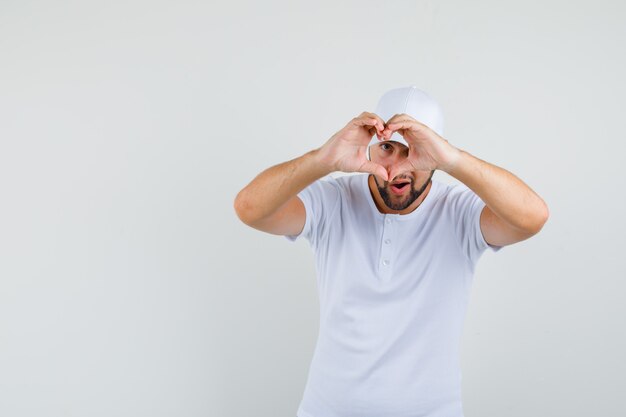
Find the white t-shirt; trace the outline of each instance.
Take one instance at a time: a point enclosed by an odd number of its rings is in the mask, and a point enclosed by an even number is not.
[[[379,213],[368,186],[368,173],[335,178],[328,176],[314,182],[297,194],[306,208],[305,225],[300,235],[284,236],[292,242],[302,235],[314,250],[320,308],[319,333],[303,397],[297,412],[297,417],[462,417],[460,354],[460,338],[476,262],[487,248],[496,251],[502,248],[487,244],[480,230],[480,213],[485,204],[472,190],[462,184],[450,185],[433,180],[429,193],[415,210],[405,215]]]

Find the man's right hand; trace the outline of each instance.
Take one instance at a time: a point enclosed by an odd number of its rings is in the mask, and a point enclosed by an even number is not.
[[[387,181],[388,177],[387,170],[382,166],[367,159],[367,148],[373,135],[376,134],[380,139],[385,128],[385,123],[380,117],[373,113],[363,112],[359,116],[354,118],[343,128],[335,134],[321,147],[318,150],[320,161],[329,167],[332,171],[353,172],[364,172],[376,175]]]

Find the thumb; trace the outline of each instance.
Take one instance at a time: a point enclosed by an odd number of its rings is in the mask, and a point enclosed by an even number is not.
[[[391,167],[389,174],[389,181],[391,181],[398,175],[402,174],[403,172],[410,171],[414,168],[412,166],[407,160],[404,161]]]
[[[386,181],[388,180],[388,174],[386,169],[382,166],[373,162],[369,161],[365,161],[363,165],[361,167],[360,171],[370,173],[382,178]]]

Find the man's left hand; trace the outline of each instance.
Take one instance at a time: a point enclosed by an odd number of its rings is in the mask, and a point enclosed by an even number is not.
[[[405,140],[409,146],[408,158],[405,159],[392,168],[389,177],[390,181],[402,172],[420,170],[430,171],[436,169],[445,171],[452,168],[461,155],[461,151],[450,144],[429,127],[417,121],[407,114],[396,114],[385,123],[385,128],[382,133],[382,140],[388,140],[394,132],[398,132]]]

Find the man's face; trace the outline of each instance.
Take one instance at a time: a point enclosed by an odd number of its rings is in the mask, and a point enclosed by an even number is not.
[[[419,198],[428,184],[431,177],[434,171],[408,171],[397,175],[396,177],[386,181],[374,174],[374,179],[379,193],[384,203],[389,209],[398,211],[406,209]],[[409,148],[399,142],[391,141],[383,141],[370,146],[370,160],[384,167],[389,172],[392,167],[408,157]],[[391,185],[398,183],[398,185]]]

